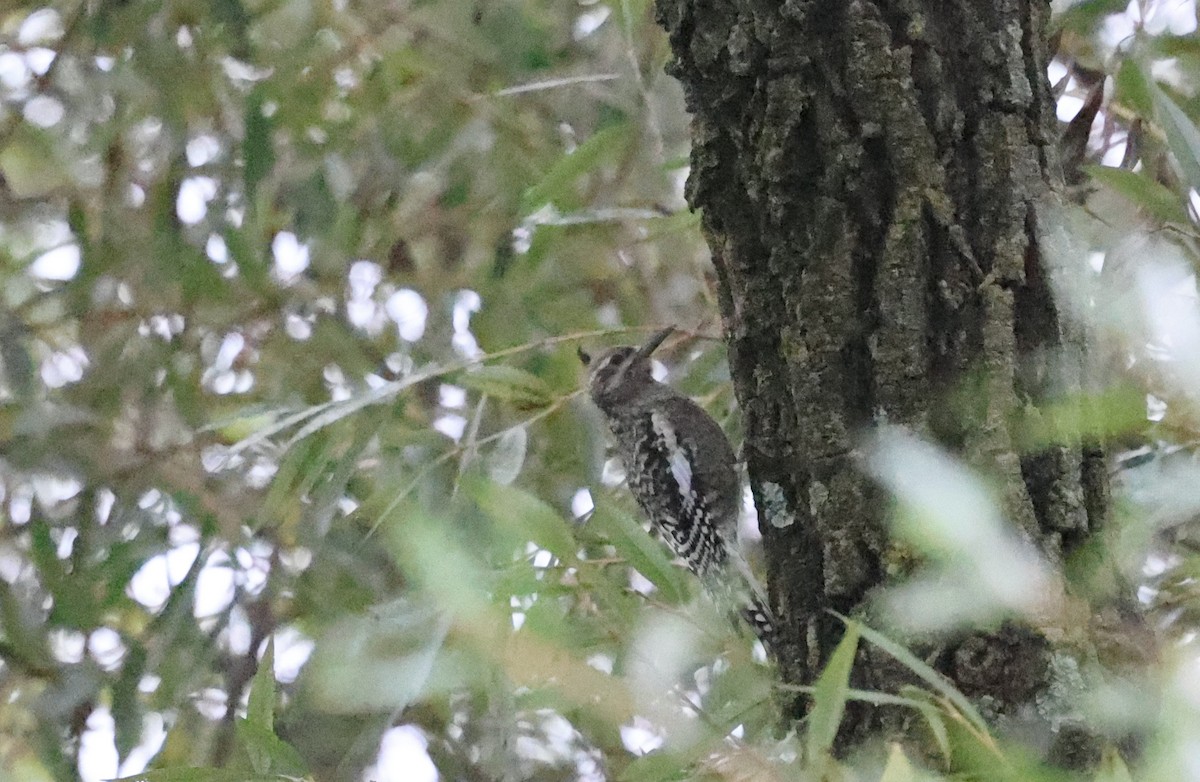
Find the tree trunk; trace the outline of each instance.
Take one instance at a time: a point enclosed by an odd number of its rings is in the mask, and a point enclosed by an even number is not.
[[[718,276],[731,370],[744,418],[744,451],[764,534],[771,598],[781,620],[780,665],[784,681],[809,685],[840,638],[842,627],[827,609],[853,614],[885,579],[885,496],[862,472],[852,452],[864,429],[885,419],[945,445],[1003,482],[1006,513],[1053,559],[1060,559],[1099,526],[1109,505],[1104,454],[1095,446],[1057,447],[1032,455],[1019,454],[1008,427],[1009,416],[1050,390],[1069,391],[1081,383],[1082,342],[1056,310],[1038,242],[1039,213],[1061,187],[1053,103],[1046,77],[1048,4],[1042,0],[658,0],[659,22],[667,29],[694,121],[689,201],[702,213]],[[961,639],[937,655],[937,665],[971,697],[988,696],[996,714],[1014,712],[1048,686],[1052,645],[1034,628],[1009,626]],[[885,666],[860,659],[855,681],[870,688],[889,681]],[[846,730],[857,737],[879,728],[877,712],[862,712]],[[948,399],[970,386],[970,400],[947,415]]]

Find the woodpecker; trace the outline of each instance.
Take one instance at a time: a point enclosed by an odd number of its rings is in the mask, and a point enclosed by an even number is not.
[[[651,355],[673,331],[670,326],[655,333],[640,347],[618,345],[592,357],[579,348],[579,358],[588,368],[587,393],[603,414],[616,442],[616,449],[625,467],[628,487],[657,532],[720,605],[735,606],[769,650],[773,633],[773,619],[762,591],[737,547],[737,522],[742,496],[734,452],[722,429],[697,403],[652,376]]]

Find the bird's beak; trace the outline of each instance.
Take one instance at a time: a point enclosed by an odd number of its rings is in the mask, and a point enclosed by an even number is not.
[[[648,358],[665,340],[674,330],[674,326],[669,326],[652,335],[638,350],[636,355],[640,358]]]

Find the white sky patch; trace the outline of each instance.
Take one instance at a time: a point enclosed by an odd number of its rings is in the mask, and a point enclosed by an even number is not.
[[[572,514],[577,518],[581,517],[591,512],[594,508],[594,502],[590,490],[586,488],[581,488],[575,492],[572,498],[571,505]]]
[[[0,53],[0,85],[13,91],[22,90],[29,86],[33,76],[32,72],[26,63],[25,58],[14,52],[8,52]]]
[[[73,346],[65,351],[56,351],[48,356],[41,364],[41,376],[44,383],[51,388],[58,388],[81,380],[88,362],[86,354],[80,346]]]
[[[88,650],[94,660],[106,670],[114,671],[126,653],[126,648],[119,634],[113,629],[106,627],[99,627],[90,634],[87,642]]]
[[[228,250],[227,245],[223,237],[218,234],[211,234],[206,241],[205,251],[208,258],[215,263],[222,264],[228,262]]]
[[[308,340],[312,335],[315,318],[302,316],[296,313],[287,313],[285,321],[285,330],[290,337],[297,340]]]
[[[17,43],[24,47],[50,42],[59,39],[64,33],[62,18],[56,10],[47,8],[35,11],[27,16],[18,29],[17,38]]]
[[[346,305],[347,319],[355,326],[373,335],[379,334],[384,324],[384,313],[373,298],[377,287],[382,279],[382,270],[378,264],[363,259],[353,263],[348,274],[348,283],[349,289]]]
[[[664,743],[664,738],[646,718],[639,716],[635,716],[630,724],[621,726],[620,731],[622,742],[628,751],[634,754],[641,755],[648,754],[661,747]]]
[[[77,479],[68,475],[49,473],[42,473],[34,476],[30,482],[36,499],[42,507],[49,508],[56,504],[74,497],[79,494],[83,487],[81,482]]]
[[[313,640],[292,626],[286,626],[275,633],[275,676],[278,681],[288,683],[295,681],[314,650],[315,644]]]
[[[629,582],[631,590],[639,594],[646,595],[650,595],[657,591],[657,587],[648,579],[635,569],[629,569]]]
[[[198,618],[215,616],[222,612],[231,604],[235,597],[235,576],[230,558],[225,551],[216,551],[209,558],[200,571],[197,582],[193,615]]]
[[[1146,14],[1143,24],[1144,30],[1151,35],[1160,35],[1168,32],[1174,35],[1185,35],[1196,30],[1196,12],[1194,0],[1161,0],[1144,4]],[[1131,0],[1126,15],[1135,21],[1139,19],[1143,6],[1136,0]]]
[[[533,550],[532,557],[532,567],[539,569],[543,569],[551,566],[555,560],[554,556],[550,551],[536,547],[536,545],[530,544]]]
[[[44,47],[34,47],[26,51],[25,58],[26,62],[30,68],[36,75],[41,76],[46,74],[57,55],[57,53],[52,49]]]
[[[81,780],[85,782],[100,782],[118,777],[118,755],[115,745],[115,722],[107,706],[98,705],[88,717],[85,730],[81,736],[78,754],[78,768]]]
[[[433,424],[433,428],[438,431],[456,441],[459,441],[464,433],[467,421],[463,416],[455,415],[445,415],[436,419]]]
[[[285,282],[289,281],[308,268],[310,260],[310,254],[308,246],[300,242],[294,233],[287,231],[282,231],[276,234],[272,242],[272,249],[275,272],[279,279]]]
[[[579,41],[589,36],[601,27],[611,14],[611,8],[606,5],[601,5],[593,9],[580,14],[576,19],[573,31],[573,39]]]
[[[38,257],[29,267],[29,272],[32,276],[47,280],[66,281],[74,278],[81,264],[81,251],[77,244],[68,244],[49,250]]]
[[[9,517],[14,524],[23,525],[29,521],[32,508],[33,492],[32,486],[25,484],[16,487],[12,490],[8,505]]]
[[[204,165],[216,159],[220,152],[220,145],[216,137],[205,134],[190,139],[186,145],[186,156],[190,166],[195,167]]]
[[[1196,282],[1187,265],[1181,260],[1170,258],[1156,264],[1144,264],[1138,271],[1138,285],[1148,326],[1154,342],[1163,347],[1174,361],[1174,368],[1182,392],[1193,392],[1200,382],[1200,309],[1197,305]]]
[[[428,307],[423,297],[415,290],[408,288],[403,288],[390,295],[385,304],[385,309],[388,315],[397,325],[400,338],[408,342],[414,342],[420,339],[424,334],[428,312]]]
[[[1082,108],[1084,102],[1083,98],[1073,95],[1065,95],[1058,100],[1056,110],[1057,118],[1063,122],[1068,122],[1074,118]]]
[[[156,712],[150,712],[143,717],[143,728],[141,741],[129,753],[119,769],[118,776],[125,777],[142,773],[161,749],[167,735],[166,729],[162,715]]]
[[[168,599],[171,589],[183,580],[199,553],[199,543],[189,543],[174,548],[168,552],[151,558],[131,578],[128,588],[131,597],[149,609],[156,610],[162,607]]]
[[[210,177],[188,177],[181,182],[176,204],[177,217],[186,225],[195,225],[204,219],[208,211],[208,203],[217,195],[217,181]]]
[[[48,636],[50,648],[56,660],[65,663],[72,664],[81,662],[86,648],[86,638],[81,632],[59,628],[49,631]]]
[[[738,524],[739,540],[746,542],[752,542],[761,540],[761,534],[758,517],[751,488],[747,485],[743,487],[743,500]]]
[[[363,778],[375,782],[437,782],[439,775],[428,753],[428,740],[420,729],[411,725],[402,725],[386,731],[382,739],[380,749],[375,765],[365,770]]]
[[[470,319],[472,314],[479,311],[483,301],[477,292],[468,289],[459,291],[456,296],[452,314],[454,333],[452,340],[453,347],[460,353],[468,357],[476,357],[482,354],[477,342],[470,330]]]
[[[362,298],[370,297],[382,279],[382,271],[378,264],[365,260],[360,260],[353,263],[348,274],[348,279],[352,296]]]
[[[587,665],[603,673],[611,675],[614,669],[614,658],[609,655],[601,653],[594,653],[586,659]]]
[[[440,406],[448,409],[460,409],[465,406],[467,399],[467,395],[465,389],[452,385],[444,384],[439,387],[439,402]]]
[[[50,128],[62,121],[65,115],[65,107],[58,99],[49,96],[37,95],[25,103],[23,114],[26,120],[37,127]]]
[[[1164,418],[1168,408],[1167,403],[1163,400],[1151,394],[1147,394],[1146,399],[1147,419],[1156,422],[1160,421]]]

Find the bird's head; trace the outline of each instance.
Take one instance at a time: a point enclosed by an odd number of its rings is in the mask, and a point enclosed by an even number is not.
[[[594,402],[603,410],[610,410],[632,402],[657,384],[652,375],[651,355],[673,331],[673,327],[668,327],[655,333],[641,346],[618,346],[607,349],[593,356],[579,348],[578,353],[581,360],[588,368],[587,390]]]

